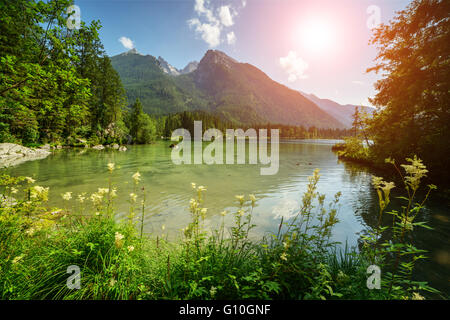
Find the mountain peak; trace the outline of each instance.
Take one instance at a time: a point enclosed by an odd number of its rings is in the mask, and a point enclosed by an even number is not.
[[[136,48],[133,48],[121,54],[122,55],[128,55],[133,54],[142,55],[142,54],[138,52]]]
[[[180,74],[180,71],[178,70],[167,62],[167,61],[160,56],[158,56],[158,59],[157,59],[160,64],[161,69],[167,74],[171,75],[176,76]]]
[[[200,65],[209,64],[219,64],[223,65],[227,67],[231,67],[234,63],[235,64],[239,62],[235,60],[227,55],[223,52],[218,50],[208,50],[200,62]]]
[[[190,73],[194,71],[198,68],[199,62],[195,61],[194,61],[187,63],[186,67],[181,70],[181,74],[185,74]]]

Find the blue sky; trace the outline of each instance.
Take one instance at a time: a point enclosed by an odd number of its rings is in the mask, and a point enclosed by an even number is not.
[[[387,23],[398,10],[404,9],[410,1],[402,0],[208,0],[75,0],[75,4],[80,7],[82,20],[88,22],[98,18],[103,25],[100,35],[108,56],[112,56],[128,50],[118,39],[125,37],[132,41],[134,47],[141,53],[161,56],[175,67],[182,68],[189,62],[195,60],[199,61],[208,49],[220,49],[237,60],[255,65],[273,79],[294,89],[315,94],[322,98],[328,98],[343,104],[368,104],[367,98],[374,95],[373,83],[380,77],[374,74],[366,74],[365,70],[372,65],[376,54],[375,48],[368,45],[371,31],[367,25],[377,21]]]

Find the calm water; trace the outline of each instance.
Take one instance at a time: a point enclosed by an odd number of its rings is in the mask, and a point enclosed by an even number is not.
[[[340,221],[334,230],[334,240],[358,247],[361,235],[376,224],[378,200],[371,186],[371,175],[366,169],[355,165],[339,162],[335,154],[331,153],[332,140],[304,141],[285,141],[280,144],[280,166],[278,174],[271,176],[260,176],[260,165],[174,165],[171,160],[169,142],[161,142],[147,146],[131,146],[127,152],[108,150],[100,151],[79,149],[57,151],[46,159],[28,162],[8,170],[12,175],[34,176],[40,185],[50,186],[51,205],[63,206],[61,193],[71,190],[75,196],[82,192],[93,193],[100,187],[108,187],[107,163],[114,162],[117,168],[113,174],[113,184],[119,189],[115,205],[119,214],[127,213],[129,209],[128,194],[133,191],[132,175],[138,170],[142,176],[142,183],[147,191],[145,231],[150,234],[163,234],[171,238],[178,237],[181,229],[189,223],[189,199],[193,197],[191,182],[208,187],[204,205],[208,210],[207,226],[218,225],[221,210],[235,210],[235,195],[254,193],[258,200],[253,216],[253,222],[257,225],[252,236],[257,237],[270,232],[275,232],[282,216],[290,216],[299,208],[302,194],[306,191],[307,178],[315,168],[320,168],[321,178],[317,188],[330,202],[338,191],[342,192],[338,216]],[[433,286],[448,294],[450,277],[449,204],[432,198],[422,217],[435,229],[431,231],[419,230],[414,232],[413,239],[418,247],[429,251],[430,261],[419,266],[419,279],[431,282]]]

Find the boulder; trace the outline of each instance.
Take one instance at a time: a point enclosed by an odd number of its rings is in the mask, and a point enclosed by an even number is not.
[[[123,152],[127,151],[127,147],[123,146],[120,146],[118,150],[122,152]]]
[[[121,147],[117,144],[113,144],[112,147],[113,149],[117,150]]]
[[[98,150],[102,150],[106,148],[102,145],[95,145],[97,146],[93,146],[92,149]]]

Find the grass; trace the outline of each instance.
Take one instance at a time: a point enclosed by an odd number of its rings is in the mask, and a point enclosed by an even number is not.
[[[433,292],[432,288],[408,279],[394,272],[389,279],[383,279],[381,290],[369,290],[366,285],[368,266],[375,263],[384,269],[394,260],[395,268],[413,270],[412,262],[403,258],[406,249],[415,262],[423,252],[408,245],[389,248],[379,240],[386,227],[381,225],[365,241],[365,249],[358,251],[347,246],[342,249],[330,240],[333,228],[338,221],[339,192],[326,206],[325,197],[318,192],[319,171],[315,170],[302,197],[302,204],[296,216],[280,223],[278,233],[257,241],[250,241],[249,236],[253,227],[252,216],[257,200],[254,196],[236,195],[237,208],[235,212],[222,212],[222,224],[214,230],[206,230],[204,224],[207,208],[203,208],[203,198],[207,188],[192,184],[194,196],[190,202],[191,222],[183,231],[183,240],[175,242],[144,237],[142,232],[145,210],[145,190],[141,185],[139,172],[133,175],[134,191],[130,196],[130,211],[127,219],[118,220],[114,216],[113,204],[116,192],[109,178],[109,189],[100,189],[90,196],[82,194],[73,199],[70,192],[62,195],[67,202],[76,201],[79,209],[48,208],[48,189],[37,185],[33,178],[0,176],[0,183],[4,200],[0,209],[0,299],[285,299],[422,299],[422,292]],[[408,167],[410,173],[404,180],[418,184],[412,168]],[[225,226],[225,215],[233,215],[233,225]],[[79,288],[75,288],[77,276],[73,268],[81,270]],[[407,231],[400,222],[397,234]],[[383,184],[377,179],[377,187],[383,194]],[[116,170],[114,164],[108,164],[109,172]],[[388,198],[382,197],[384,209]],[[421,210],[409,208],[416,214]]]

